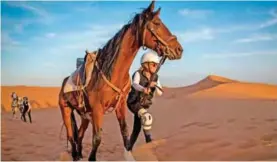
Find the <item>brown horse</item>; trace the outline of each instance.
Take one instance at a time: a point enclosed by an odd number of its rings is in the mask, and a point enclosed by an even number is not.
[[[66,127],[68,140],[70,141],[72,148],[72,157],[74,161],[82,158],[82,142],[84,135],[89,123],[91,123],[93,127],[92,149],[89,157],[89,161],[96,161],[96,153],[101,141],[101,135],[103,120],[103,116],[106,110],[111,107],[115,108],[116,115],[119,123],[124,145],[126,149],[128,149],[129,137],[126,119],[127,106],[126,99],[131,87],[130,82],[129,69],[140,47],[146,47],[156,51],[160,57],[166,55],[171,60],[181,59],[183,49],[177,39],[168,29],[163,23],[159,17],[160,12],[160,8],[154,12],[154,1],[152,1],[148,8],[144,9],[141,13],[135,15],[133,19],[120,30],[114,37],[109,40],[103,48],[98,50],[95,67],[92,73],[91,79],[88,85],[84,88],[85,95],[84,99],[87,112],[82,109],[78,108],[78,92],[74,91],[75,92],[64,93],[63,90],[65,84],[69,77],[64,79],[59,96],[59,103],[64,123]],[[73,110],[75,110],[80,114],[89,113],[90,119],[81,116],[81,124],[78,130],[74,115]]]

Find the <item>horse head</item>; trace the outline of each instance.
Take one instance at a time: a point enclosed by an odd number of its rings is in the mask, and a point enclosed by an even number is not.
[[[159,56],[165,56],[165,55],[171,60],[173,60],[180,59],[182,55],[183,51],[183,49],[181,45],[176,36],[171,33],[170,31],[162,21],[159,16],[161,11],[161,7],[156,11],[154,11],[154,9],[155,1],[152,1],[148,8],[144,9],[140,15],[142,20],[143,20],[142,25],[142,35],[141,41],[142,39],[141,46],[149,48],[157,52]]]

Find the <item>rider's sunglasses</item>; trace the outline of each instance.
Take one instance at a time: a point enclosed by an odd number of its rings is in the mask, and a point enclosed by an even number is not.
[[[148,64],[153,67],[156,67],[157,65],[157,63],[151,62]]]

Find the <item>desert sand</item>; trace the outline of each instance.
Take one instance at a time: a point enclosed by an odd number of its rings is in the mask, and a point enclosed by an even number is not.
[[[153,107],[150,110],[154,118],[152,134],[155,142],[149,144],[145,144],[143,135],[141,133],[132,153],[136,160],[251,160],[277,160],[277,86],[264,84],[242,82],[217,76],[208,76],[208,77],[191,86],[176,88],[166,88],[164,96],[155,98]],[[60,111],[57,108],[47,109],[47,107],[57,107],[57,97],[59,88],[28,87],[16,86],[18,87],[2,87],[2,111],[1,118],[2,134],[1,160],[62,160],[61,158],[66,149],[66,143],[65,128],[62,132],[61,140],[59,136],[62,120]],[[122,141],[118,124],[114,112],[105,116],[104,121],[102,142],[97,156],[99,160],[124,160],[123,147]],[[24,123],[18,119],[11,119],[11,114],[9,111],[9,98],[11,90],[20,93],[20,95],[27,95],[33,100],[33,104],[45,109],[37,109],[32,112],[34,124]],[[84,139],[84,160],[86,160],[91,146],[92,137],[91,126],[90,125]],[[129,133],[131,132],[133,123],[132,114],[128,112]]]
[[[29,99],[33,109],[42,108],[57,108],[58,102],[58,94],[60,90],[60,87],[37,87],[17,86],[1,86],[1,110],[4,111],[11,111],[11,96],[12,92],[16,92],[19,97],[22,97],[27,96]]]

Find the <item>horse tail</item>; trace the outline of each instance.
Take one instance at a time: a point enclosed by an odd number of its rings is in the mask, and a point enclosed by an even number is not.
[[[68,106],[72,109],[71,116],[71,120],[72,130],[74,141],[77,141],[78,137],[78,130],[74,114],[73,109],[74,111],[74,107],[68,102],[67,101]],[[64,97],[64,87],[67,82],[67,80],[68,80],[70,76],[68,76],[64,78],[62,84],[59,95],[59,105],[61,109],[61,99],[64,98],[62,99],[66,100]],[[61,135],[64,125],[65,127],[64,121],[61,126],[60,134],[60,138],[61,140]],[[68,149],[68,141],[69,143],[68,135],[67,137],[67,151]]]
[[[74,111],[72,111],[71,114],[71,120],[73,135],[74,142],[78,142],[78,130],[77,123],[75,118]]]

